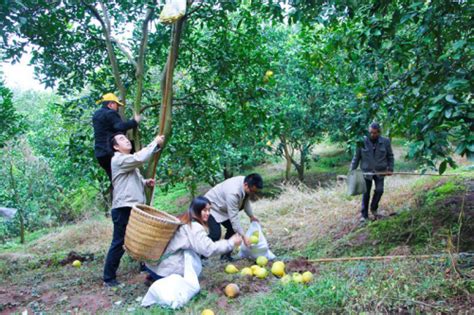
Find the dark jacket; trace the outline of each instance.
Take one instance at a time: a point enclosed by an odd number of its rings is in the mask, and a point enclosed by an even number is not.
[[[388,138],[382,137],[380,136],[375,144],[375,151],[374,149],[374,145],[368,137],[364,137],[364,144],[362,148],[357,148],[356,152],[352,160],[351,166],[351,170],[356,170],[360,163],[363,172],[376,172],[393,171],[394,167],[394,157],[390,141]]]
[[[93,124],[95,141],[95,145],[94,149],[96,157],[102,157],[107,155],[112,156],[113,154],[109,144],[109,139],[114,133],[121,132],[125,132],[129,129],[136,127],[138,125],[136,121],[132,119],[125,122],[122,120],[118,112],[105,106],[96,111],[93,116],[92,120]]]

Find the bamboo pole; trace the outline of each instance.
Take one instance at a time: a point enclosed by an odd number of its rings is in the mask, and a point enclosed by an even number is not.
[[[440,174],[426,173],[406,172],[364,172],[363,175],[386,175],[384,176],[391,175],[402,175],[421,176],[459,176],[459,174]]]
[[[380,256],[373,256],[351,257],[327,258],[314,259],[308,260],[308,262],[315,263],[334,262],[357,261],[373,261],[382,260],[405,259],[422,259],[437,258],[448,257],[448,254],[432,254],[430,255],[402,255]],[[474,253],[461,253],[457,254],[453,254],[452,257],[469,256],[474,256]]]

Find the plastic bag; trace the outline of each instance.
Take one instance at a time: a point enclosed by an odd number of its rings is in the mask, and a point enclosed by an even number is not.
[[[252,221],[246,233],[246,237],[250,238],[254,233],[258,232],[259,240],[257,244],[252,245],[249,247],[242,243],[238,256],[241,258],[248,258],[255,259],[260,256],[264,256],[271,260],[275,258],[275,256],[270,250],[266,239],[263,234],[262,228],[258,222]]]
[[[366,193],[367,189],[365,180],[363,174],[364,173],[360,170],[353,170],[349,172],[347,179],[348,191],[347,191],[349,195],[353,196],[362,194]]]
[[[147,293],[143,299],[141,305],[146,307],[155,304],[165,307],[169,307],[175,309],[183,306],[193,298],[200,290],[200,286],[198,277],[202,270],[202,265],[200,257],[193,251],[189,250],[184,250],[184,277],[174,274],[156,281],[151,285]]]
[[[160,14],[160,22],[167,24],[171,24],[176,22],[178,20],[183,16],[185,15],[186,11],[186,0],[167,0],[165,5],[162,10]]]

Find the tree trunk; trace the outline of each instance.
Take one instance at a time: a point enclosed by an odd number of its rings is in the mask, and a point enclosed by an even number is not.
[[[13,191],[15,197],[15,201],[18,212],[20,223],[20,240],[21,244],[25,244],[25,232],[24,221],[23,210],[20,204],[20,200],[16,186],[16,183],[14,178],[13,169],[13,158],[14,157],[10,156],[10,184]]]
[[[283,145],[285,161],[286,161],[285,172],[285,181],[289,181],[290,180],[292,160],[292,154],[290,154],[290,151],[288,145],[284,136],[281,136],[280,139]]]
[[[156,168],[162,152],[171,135],[171,129],[173,86],[173,77],[175,66],[178,56],[181,37],[185,21],[184,16],[173,25],[171,40],[171,45],[167,61],[162,74],[161,83],[162,101],[160,111],[160,119],[159,134],[165,135],[165,142],[162,146],[161,150],[155,153],[149,164],[146,172],[147,178],[155,178],[156,172]],[[147,204],[151,206],[154,189],[153,187],[146,190]]]

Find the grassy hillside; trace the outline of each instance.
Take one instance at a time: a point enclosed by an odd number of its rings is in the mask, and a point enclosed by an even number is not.
[[[468,256],[453,260],[448,256],[441,256],[430,259],[417,259],[323,263],[312,263],[308,260],[318,258],[384,255],[437,254],[463,252],[474,253],[474,175],[472,171],[458,171],[463,175],[455,177],[406,177],[394,176],[386,180],[386,191],[381,204],[381,212],[387,218],[360,226],[358,222],[360,197],[347,197],[344,183],[336,183],[333,175],[328,176],[326,167],[312,168],[308,174],[308,178],[332,177],[332,181],[322,185],[281,185],[281,176],[275,176],[271,182],[275,190],[273,197],[261,199],[254,204],[255,212],[262,222],[265,234],[273,250],[286,264],[288,273],[311,270],[316,278],[308,285],[281,285],[279,279],[271,276],[263,280],[250,279],[224,273],[225,265],[215,258],[206,261],[201,280],[201,292],[184,308],[175,312],[181,314],[199,314],[204,308],[211,308],[218,314],[305,314],[339,312],[472,312],[474,288],[474,257]],[[176,313],[159,307],[143,309],[138,305],[147,290],[144,280],[145,274],[138,272],[138,264],[125,256],[119,270],[119,279],[125,285],[114,290],[104,289],[101,279],[104,256],[111,239],[112,225],[109,218],[98,217],[90,218],[76,224],[30,234],[27,244],[21,246],[13,241],[0,246],[0,312],[20,312],[26,309],[36,312],[125,312],[163,314]],[[177,213],[188,204],[186,193],[179,189],[157,200]],[[340,172],[347,169],[348,157],[340,158],[329,150],[320,157],[331,169],[339,164]],[[241,297],[229,301],[221,291],[228,282],[236,282],[241,288]],[[278,173],[279,164],[261,166],[260,172]],[[253,265],[254,261],[242,260],[235,263],[238,268]],[[70,263],[77,258],[84,261],[81,268],[73,268]]]

